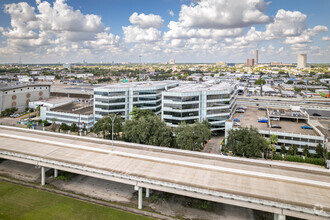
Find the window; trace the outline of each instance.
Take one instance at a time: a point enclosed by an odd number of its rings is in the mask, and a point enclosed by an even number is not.
[[[20,90],[23,91],[23,89]]]

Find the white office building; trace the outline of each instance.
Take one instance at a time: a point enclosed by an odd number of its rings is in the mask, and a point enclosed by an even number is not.
[[[225,82],[217,84],[216,82],[200,84],[184,84],[166,91],[162,92],[162,120],[164,120],[168,126],[175,127],[184,122],[188,124],[194,123],[196,120],[200,122],[207,120],[212,126],[212,130],[225,130],[225,121],[230,118],[236,103],[237,93],[237,82],[232,82]]]
[[[179,85],[179,82],[167,81],[163,81],[159,82],[155,81],[149,82],[143,82],[121,83],[106,86],[102,87],[94,88],[94,110],[95,122],[104,116],[115,113],[119,114],[126,120],[130,118],[129,114],[133,109],[135,107],[142,109],[148,109],[152,110],[156,114],[160,114],[162,104],[161,95],[163,91],[173,88]]]
[[[307,55],[305,54],[298,54],[298,57],[297,68],[306,68],[307,66]]]

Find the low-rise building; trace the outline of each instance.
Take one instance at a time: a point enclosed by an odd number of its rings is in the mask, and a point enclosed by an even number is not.
[[[92,128],[94,124],[93,105],[92,101],[85,100],[83,101],[74,101],[54,108],[46,107],[40,107],[40,117],[42,120],[46,120],[50,122],[54,120],[56,124],[66,123],[67,125],[71,126],[73,123],[76,124],[79,129],[86,129],[88,132]]]
[[[29,104],[29,102],[34,101],[46,99],[50,97],[50,85],[48,84],[32,84],[28,85],[21,85],[5,86],[1,86],[0,89],[0,112],[6,109],[14,107],[18,108],[19,111],[23,111]]]
[[[281,149],[281,145],[285,146],[287,151],[290,146],[296,145],[301,155],[304,147],[308,145],[310,154],[315,154],[315,149],[318,144],[324,145],[326,141],[325,135],[320,131],[312,120],[310,120],[309,115],[306,111],[301,110],[299,106],[293,106],[290,108],[281,108],[269,107],[261,108],[248,106],[244,113],[237,113],[233,114],[230,120],[226,121],[226,125],[225,134],[227,139],[229,129],[238,129],[241,127],[249,127],[251,126],[257,128],[260,134],[264,135],[268,139],[271,135],[275,135],[278,139],[277,148],[278,153]],[[233,122],[235,121],[239,121],[238,123]]]

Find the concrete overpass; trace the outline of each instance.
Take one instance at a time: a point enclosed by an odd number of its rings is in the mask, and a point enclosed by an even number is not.
[[[70,172],[131,185],[139,192],[139,201],[138,208],[142,209],[142,190],[146,187],[146,196],[149,196],[149,189],[157,190],[197,198],[249,208],[275,213],[275,219],[283,219],[287,216],[310,219],[330,219],[330,171],[326,169],[310,166],[297,165],[278,162],[230,157],[151,146],[115,141],[114,151],[111,147],[111,141],[106,140],[10,127],[0,126],[0,158],[33,164],[41,168],[41,184],[45,185],[45,168],[53,168],[55,177],[58,169]]]

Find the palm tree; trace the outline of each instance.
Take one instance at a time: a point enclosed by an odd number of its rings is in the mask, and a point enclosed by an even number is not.
[[[261,78],[260,78],[256,80],[254,84],[256,85],[260,85],[261,89],[261,97],[262,95],[262,86],[266,84],[265,80]]]
[[[273,156],[275,151],[276,151],[276,146],[278,142],[278,139],[276,135],[271,135],[270,137],[271,149],[272,151],[271,160],[273,160]]]
[[[51,121],[52,121],[52,125],[51,130],[54,132],[56,129],[56,124],[57,118],[52,118]]]

